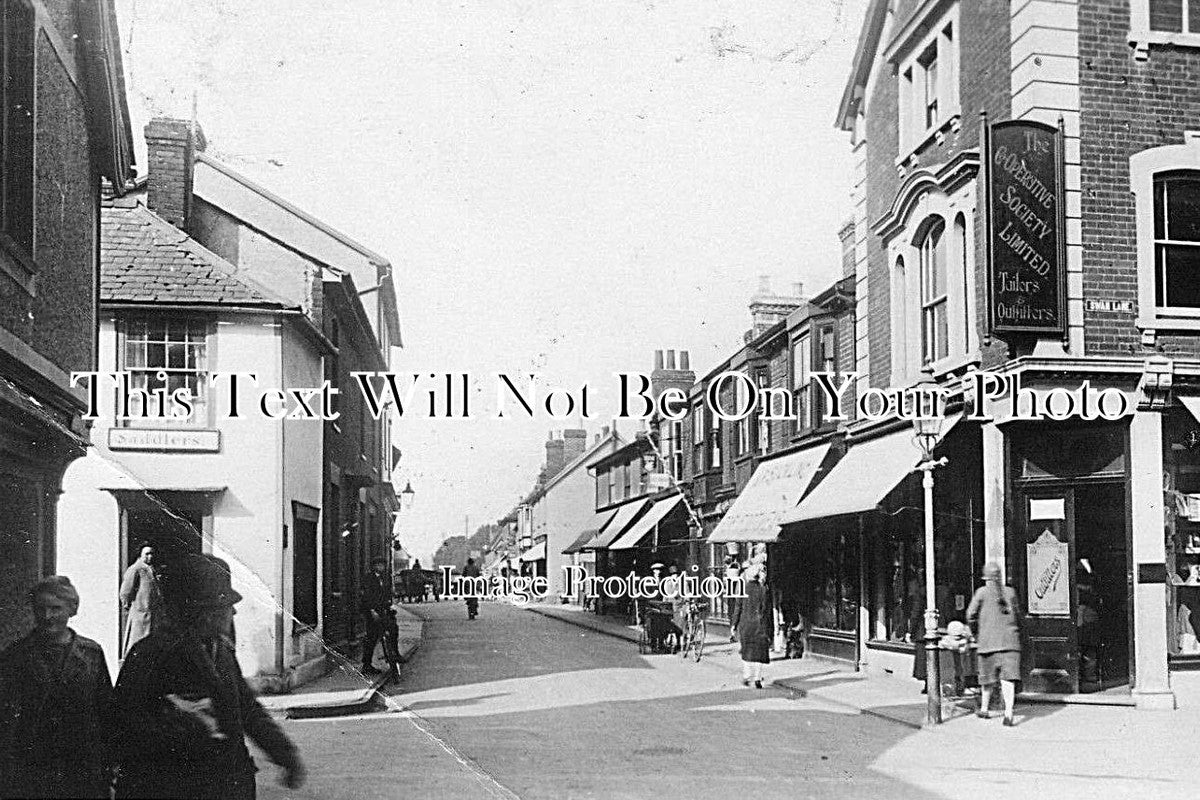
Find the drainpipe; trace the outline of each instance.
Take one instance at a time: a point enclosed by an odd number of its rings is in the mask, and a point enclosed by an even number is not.
[[[280,516],[277,531],[279,537],[279,551],[277,567],[275,623],[275,671],[282,689],[286,687],[284,640],[284,618],[286,551],[284,544],[284,532],[286,524],[286,497],[285,460],[286,418],[279,421],[278,440],[278,480],[279,484],[278,505]],[[281,386],[285,385],[284,354],[284,329],[283,322],[277,318],[276,331],[280,370],[279,374]]]

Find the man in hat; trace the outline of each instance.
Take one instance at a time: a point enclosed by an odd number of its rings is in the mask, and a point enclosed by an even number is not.
[[[371,571],[365,576],[359,606],[365,621],[365,631],[362,652],[362,671],[364,675],[378,675],[382,672],[373,665],[374,652],[384,633],[386,624],[390,617],[392,601],[392,591],[390,583],[385,574],[388,563],[387,558],[377,557],[371,561]]]
[[[280,783],[295,789],[304,783],[305,769],[293,744],[259,704],[243,678],[230,637],[235,604],[243,598],[232,588],[228,564],[212,556],[192,555],[175,562],[159,581],[167,614],[166,624],[135,645],[126,657],[115,688],[120,750],[117,798],[179,797],[253,800],[256,793],[254,764],[244,740],[247,735],[284,771]]]
[[[159,594],[156,577],[153,566],[154,548],[148,543],[143,543],[140,548],[139,558],[125,571],[119,592],[120,604],[127,614],[127,621],[122,652],[123,657],[139,641],[151,632],[154,619],[158,612]]]

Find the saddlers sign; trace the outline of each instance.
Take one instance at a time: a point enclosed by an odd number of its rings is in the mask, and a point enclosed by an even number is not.
[[[986,118],[983,124],[988,232],[988,328],[991,333],[1063,334],[1066,328],[1065,285],[1066,268],[1063,205],[1062,133],[1058,128],[1032,121],[1007,121],[988,125]]]

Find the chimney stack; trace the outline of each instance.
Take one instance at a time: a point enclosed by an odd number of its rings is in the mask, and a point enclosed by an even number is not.
[[[206,144],[203,132],[198,124],[194,125],[186,120],[156,117],[145,126],[144,133],[147,146],[148,188],[147,204],[148,208],[177,227],[187,231],[192,203],[195,153],[204,151]]]
[[[695,384],[695,374],[690,370],[689,365],[690,360],[688,351],[682,350],[678,351],[678,368],[676,360],[676,350],[666,350],[665,366],[659,358],[660,351],[656,351],[655,368],[650,377],[651,385],[650,389],[651,395],[655,400],[668,388],[679,388],[685,393]]]
[[[804,305],[806,300],[803,296],[803,283],[792,283],[793,295],[778,295],[771,292],[769,276],[762,275],[759,279],[758,291],[752,296],[749,306],[753,326],[744,335],[744,343],[751,342],[772,326],[786,318],[788,314]]]
[[[559,473],[564,465],[564,451],[565,443],[563,439],[555,438],[552,431],[549,440],[545,443],[546,457],[544,472],[546,479],[551,478]]]
[[[583,454],[586,450],[587,431],[583,429],[567,429],[563,431],[564,453],[563,457],[564,461],[564,465],[570,463]]]

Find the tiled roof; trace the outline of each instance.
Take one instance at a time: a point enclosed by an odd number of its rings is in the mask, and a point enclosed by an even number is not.
[[[101,210],[101,302],[122,302],[251,306],[270,308],[296,308],[295,304],[284,299],[237,272],[235,266],[207,249],[139,203],[128,199],[105,202]]]

